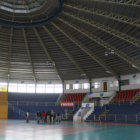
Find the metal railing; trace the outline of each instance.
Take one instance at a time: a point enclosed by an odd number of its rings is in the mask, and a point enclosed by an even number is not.
[[[59,104],[52,102],[39,102],[25,101],[10,101],[6,102],[0,102],[0,105],[5,104],[19,106],[19,105],[30,106],[56,106]]]
[[[18,115],[16,116],[21,116],[22,118],[26,118],[25,115],[26,117],[26,112],[19,108],[11,104],[9,104],[9,108],[11,108],[13,112],[14,112]],[[32,120],[36,119],[36,114],[34,113],[30,113],[30,117]]]
[[[0,101],[0,105],[6,104],[11,105],[11,104],[17,106],[21,106],[19,105],[23,106],[21,105],[28,106],[59,106],[59,103],[55,102],[40,102],[26,101]],[[81,102],[74,102],[74,108],[76,106],[80,107],[81,106]]]
[[[140,113],[137,114],[108,114],[106,115],[102,118],[98,120],[97,117],[98,119],[99,115],[93,115],[92,119],[86,121],[93,122],[93,121],[96,122],[109,122],[124,123],[140,123]]]
[[[26,112],[19,108],[11,104],[10,103],[9,108],[15,113],[17,114],[15,115],[19,117],[20,118],[15,118],[18,119],[26,119]],[[36,113],[34,113],[30,112],[30,120],[37,120],[37,116]],[[67,119],[66,114],[61,114],[61,118],[62,120],[66,120]],[[21,116],[22,117],[20,117],[20,116]]]

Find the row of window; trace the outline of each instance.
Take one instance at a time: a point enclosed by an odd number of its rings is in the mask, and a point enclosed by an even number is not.
[[[12,92],[27,93],[36,93],[34,92],[39,93],[63,93],[63,88],[62,84],[37,84],[35,87],[35,84],[24,84],[10,83],[8,87],[8,92]],[[4,89],[4,86],[7,87],[7,83],[0,83],[0,87]]]
[[[39,93],[63,93],[63,85],[61,84],[37,84],[35,87],[35,84],[25,84],[9,83],[9,84],[8,88],[7,87],[7,83],[0,83],[0,91],[7,91],[7,89],[8,89],[8,92],[12,92],[29,93],[36,93],[34,92]],[[74,84],[66,84],[65,88],[66,90],[73,89],[77,90],[80,89],[89,89],[90,87],[89,83],[85,83],[79,84],[80,83],[76,83]],[[95,88],[96,89],[101,87],[101,83],[99,82],[94,82],[96,83],[92,83],[92,88]],[[110,87],[117,87],[118,85],[118,81],[112,81],[114,82],[110,82]]]
[[[89,83],[77,84],[78,83],[74,84],[66,84],[65,90],[66,88],[66,90],[73,89],[89,89],[90,86]]]
[[[89,83],[85,83],[79,84],[80,83],[76,83],[74,84],[66,84],[66,88],[67,90],[72,89],[89,89],[90,87]],[[101,84],[104,84],[100,82],[95,82],[93,83],[92,84],[92,88],[96,89],[101,87]],[[109,81],[109,86],[112,87],[118,87],[118,81],[111,81],[110,83]]]
[[[72,89],[89,89],[90,87],[89,83],[84,83],[80,84],[76,83],[77,84],[66,84],[66,88],[67,90]],[[92,88],[99,88],[101,85],[101,83],[97,82],[93,83],[92,84]]]

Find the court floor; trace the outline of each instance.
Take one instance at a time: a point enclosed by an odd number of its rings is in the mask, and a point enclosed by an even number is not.
[[[39,124],[39,125],[34,121],[30,121],[28,125],[25,121],[9,120],[0,120],[0,140],[140,140],[140,126],[138,125],[128,125],[100,124],[92,124],[88,123],[80,124],[69,123],[53,124]]]

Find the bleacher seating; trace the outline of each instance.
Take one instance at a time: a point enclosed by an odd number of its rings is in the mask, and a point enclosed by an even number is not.
[[[83,99],[86,94],[87,93],[69,93],[65,94],[65,95],[61,101],[62,102],[71,102],[80,103]]]
[[[36,106],[20,105],[16,105],[12,106],[9,106],[8,114],[8,118],[11,119],[25,119],[25,112],[30,111],[31,115],[32,114],[30,118],[31,119],[35,119],[36,117],[36,113],[38,110],[42,112],[43,111],[48,112],[46,111],[52,110],[57,113],[58,112],[62,115],[64,116],[65,114],[65,110],[70,111],[68,110],[73,110],[72,114],[69,117],[67,121],[71,121],[73,120],[73,116],[75,112],[80,108],[78,107],[74,107],[76,108],[71,107],[67,107],[55,106]]]
[[[8,93],[8,118],[13,119],[20,119],[18,118],[22,119],[26,117],[24,116],[23,116],[22,112],[24,112],[24,114],[27,110],[31,110],[29,111],[34,114],[36,112],[39,110],[45,110],[45,111],[49,108],[45,107],[51,105],[51,106],[55,106],[56,103],[60,95],[61,94],[32,94],[16,93]]]
[[[53,103],[56,103],[60,95],[61,94],[32,94],[18,93],[8,93],[8,99],[9,103],[11,101],[15,102],[13,101],[24,102],[42,102],[51,103],[49,102]]]
[[[128,123],[140,123],[140,103],[139,99],[137,102],[130,102],[139,92],[140,94],[140,89],[134,89],[132,90],[125,90],[118,93],[114,99],[114,103],[109,104],[104,106],[103,109],[101,107],[95,106],[95,110],[87,119],[87,121],[96,121],[96,118],[104,112],[106,107],[106,110],[108,110],[108,113],[103,116],[100,121],[105,122],[111,122]],[[94,114],[97,117],[95,118],[94,119]],[[119,105],[118,103],[119,101]]]
[[[74,110],[68,119],[68,120],[72,120],[73,119],[73,115],[79,108],[77,106],[73,107],[62,107],[58,105],[56,105],[56,103],[60,95],[61,94],[31,94],[13,93],[9,93],[8,96],[9,103],[8,106],[8,118],[11,119],[25,119],[25,113],[28,111],[30,111],[31,115],[31,118],[29,119],[35,119],[36,115],[36,113],[38,110],[48,112],[46,111],[53,110],[55,112],[59,112],[59,113],[64,115],[65,114],[65,110],[69,111],[70,110]]]
[[[135,89],[131,90],[124,90],[120,92],[118,92],[114,100],[114,102],[128,102],[132,100],[140,91],[140,89]]]
[[[112,122],[127,123],[140,123],[140,104],[130,104],[126,103],[124,104],[119,104],[121,105],[115,104],[113,104],[108,106],[109,110],[108,114],[107,115],[105,120],[105,116],[102,120],[103,121]]]

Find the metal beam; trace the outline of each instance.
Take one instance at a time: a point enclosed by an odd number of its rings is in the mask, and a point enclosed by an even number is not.
[[[106,3],[108,4],[109,3],[117,5],[128,6],[136,7],[140,7],[140,5],[138,4],[140,1],[140,0],[127,0],[129,1],[121,0],[116,0],[118,1],[114,0],[94,0],[95,1],[93,2]],[[87,0],[89,1],[93,1],[93,0]]]
[[[82,17],[78,16],[80,15],[77,16],[76,14],[72,15],[66,12],[62,13],[66,16],[72,17],[74,19],[79,20],[79,21],[84,23],[90,26],[98,29],[105,32],[110,34],[118,38],[128,42],[129,43],[137,47],[140,47],[140,41],[134,38],[119,31],[113,29],[109,27],[99,23],[91,20],[89,19],[87,20]]]
[[[104,41],[98,37],[92,34],[88,31],[83,29],[85,31],[81,31],[81,29],[78,29],[79,27],[73,24],[68,23],[70,22],[64,21],[64,20],[59,18],[60,21],[66,24],[75,30],[87,37],[101,46],[109,50],[114,50],[115,54],[125,61],[130,64],[134,67],[138,69],[140,69],[140,64],[136,63],[133,59],[126,54],[112,46]]]
[[[128,6],[131,7],[129,6],[134,7],[140,7],[140,3],[139,5],[140,1],[140,0],[127,0],[129,1],[121,0],[84,0],[85,1],[88,3],[89,2],[103,3],[108,4],[110,3],[111,4],[123,6]],[[76,3],[78,1],[76,0],[72,0]],[[81,0],[80,0],[79,4],[81,2],[83,2],[83,0]]]
[[[92,9],[92,11],[87,7],[88,8],[82,7],[82,9],[79,5],[79,7],[76,7],[72,5],[66,5],[65,3],[65,7],[66,7],[78,10],[84,12],[86,12],[92,15],[99,16],[113,20],[123,23],[127,23],[126,24],[138,27],[140,27],[140,21],[139,19],[135,19],[125,16],[117,14],[115,14],[111,12],[104,11],[99,9]]]
[[[73,38],[64,31],[65,30],[60,29],[61,28],[55,25],[55,27],[59,28],[59,30],[70,40],[83,51],[90,57],[94,60],[102,67],[107,71],[111,72],[111,74],[117,77],[117,73],[113,71],[111,67],[107,66],[103,61],[92,52],[88,49],[87,49],[85,45],[84,45],[79,41],[78,40]],[[64,23],[66,22],[61,19],[58,19],[62,22]],[[72,25],[67,24],[70,26]]]
[[[54,61],[49,52],[45,44],[41,38],[36,28],[34,27],[33,29],[35,34],[39,41],[47,57],[50,61],[54,62]],[[58,74],[59,75],[61,80],[63,81],[64,80],[61,73],[58,68],[56,62],[55,64],[55,69]]]
[[[89,78],[88,74],[84,71],[78,63],[79,62],[76,62],[72,56],[65,48],[62,44],[63,43],[60,43],[58,39],[54,37],[54,35],[48,30],[50,29],[47,29],[44,25],[43,27],[44,29],[49,35],[57,45],[64,53],[69,59],[76,67],[79,71],[81,74],[86,74],[86,77]],[[59,28],[54,24],[52,23],[53,26],[58,30],[63,33],[60,28]]]
[[[29,57],[29,60],[32,68],[32,72],[35,83],[37,82],[37,80],[34,69],[33,62],[32,63],[31,53],[30,52],[28,43],[26,33],[24,28],[22,28],[23,35],[26,49],[28,57]]]
[[[11,27],[10,39],[9,43],[8,54],[8,71],[7,75],[8,79],[8,84],[9,86],[10,74],[10,68],[11,56],[12,50],[12,46],[13,32],[13,27]]]

